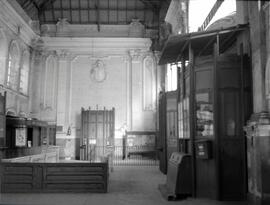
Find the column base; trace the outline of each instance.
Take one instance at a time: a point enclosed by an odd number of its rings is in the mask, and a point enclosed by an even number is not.
[[[269,205],[270,203],[270,194],[263,194],[263,196],[261,197],[259,197],[249,193],[247,197],[248,201],[248,205]]]

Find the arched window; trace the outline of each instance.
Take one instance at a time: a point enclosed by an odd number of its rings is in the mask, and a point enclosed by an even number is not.
[[[51,109],[55,106],[56,90],[55,91],[56,86],[57,68],[57,61],[55,57],[56,56],[51,55],[47,58],[46,63],[45,77],[44,96],[44,106]]]
[[[19,66],[19,50],[18,45],[14,42],[12,42],[9,49],[8,64],[7,74],[6,83],[7,87],[8,87],[14,90],[17,90],[18,86]]]
[[[28,87],[29,75],[30,59],[30,55],[28,51],[26,51],[23,53],[22,60],[22,65],[20,73],[20,86],[19,91],[24,94],[27,94],[28,92]]]
[[[155,97],[156,93],[155,80],[155,70],[154,72],[155,66],[154,61],[152,57],[149,56],[145,58],[143,62],[143,102],[144,110],[154,110],[155,108]]]
[[[0,84],[3,85],[5,81],[6,71],[6,60],[8,49],[8,45],[6,35],[4,31],[0,27],[0,74],[1,72],[0,77]]]

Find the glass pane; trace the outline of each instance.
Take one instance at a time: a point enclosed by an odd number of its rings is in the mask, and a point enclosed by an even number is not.
[[[182,103],[181,101],[178,105],[178,121],[179,119],[178,124],[179,134],[179,138],[184,138],[183,122],[183,108]]]
[[[214,127],[213,126],[213,105],[210,100],[210,96],[209,93],[198,93],[200,94],[196,94],[196,119],[197,117],[196,124],[196,136],[199,137],[213,136],[214,133],[213,132]]]
[[[189,98],[185,98],[184,101],[183,117],[183,126],[184,134],[184,138],[190,138],[189,122]]]

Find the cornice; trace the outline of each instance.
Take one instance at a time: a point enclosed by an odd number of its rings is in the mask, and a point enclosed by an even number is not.
[[[44,47],[48,50],[68,50],[74,53],[90,53],[102,51],[123,53],[131,49],[139,49],[143,51],[149,51],[151,44],[151,40],[148,38],[129,38],[131,37],[125,38],[94,38],[88,37],[84,38],[76,37],[78,38],[60,37],[41,37],[44,43]]]
[[[31,43],[32,39],[36,39],[38,36],[29,25],[25,20],[13,7],[10,2],[14,0],[1,0],[0,3],[0,23],[9,29],[17,35],[25,43],[31,47]],[[16,2],[11,2],[14,3]]]

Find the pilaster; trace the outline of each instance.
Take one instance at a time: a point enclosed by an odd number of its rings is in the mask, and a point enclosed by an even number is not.
[[[63,131],[64,133],[67,129],[69,125],[69,121],[70,115],[69,116],[70,110],[70,105],[69,107],[70,101],[70,86],[71,58],[71,54],[69,51],[65,50],[59,50],[57,51],[58,57],[58,83],[57,88],[58,92],[57,99],[57,125],[63,127]]]
[[[30,76],[29,92],[30,100],[30,116],[33,118],[40,118],[39,114],[40,114],[40,107],[42,104],[41,97],[41,93],[42,83],[41,85],[42,79],[42,72],[45,62],[46,57],[46,53],[41,50],[37,49],[34,49],[32,53],[31,63]]]

